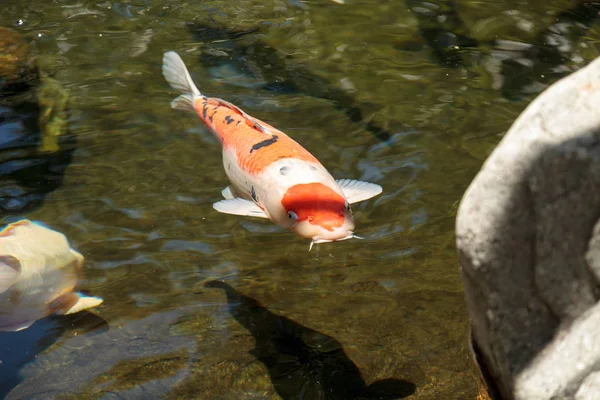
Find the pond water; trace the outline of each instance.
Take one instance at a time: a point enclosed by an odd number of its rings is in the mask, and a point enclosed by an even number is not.
[[[40,320],[26,331],[0,334],[0,396],[8,399],[63,398],[328,399],[475,399],[482,389],[468,346],[469,327],[454,244],[454,220],[459,199],[489,153],[529,101],[550,84],[598,56],[600,37],[598,11],[592,3],[569,1],[381,1],[349,0],[343,5],[327,0],[172,1],[11,0],[1,7],[0,24],[25,35],[37,57],[47,60],[44,72],[56,79],[69,94],[68,133],[75,139],[54,156],[30,151],[36,144],[21,139],[35,110],[2,106],[0,133],[2,152],[0,200],[3,223],[29,217],[66,234],[74,247],[86,257],[84,291],[104,298],[104,304],[92,312]],[[177,95],[161,77],[161,55],[169,49],[179,52],[203,93],[225,99],[289,134],[315,155],[335,177],[361,179],[381,184],[384,194],[354,206],[356,233],[366,239],[317,245],[308,253],[308,242],[265,221],[221,214],[211,209],[227,182],[217,141],[194,115],[170,109],[169,102]],[[17,163],[10,155],[27,148]]]

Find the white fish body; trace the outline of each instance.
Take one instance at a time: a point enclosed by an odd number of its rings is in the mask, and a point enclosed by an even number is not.
[[[0,331],[17,331],[28,328],[36,321],[53,313],[62,314],[70,314],[99,305],[104,301],[100,298],[86,296],[74,291],[78,281],[81,277],[84,258],[81,254],[71,248],[66,238],[63,234],[27,220],[20,220],[4,228],[0,233]]]

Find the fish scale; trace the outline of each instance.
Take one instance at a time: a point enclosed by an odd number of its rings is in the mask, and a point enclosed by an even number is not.
[[[273,133],[267,134],[254,128],[251,123],[234,109],[220,103],[217,98],[201,98],[196,101],[194,108],[203,121],[213,132],[225,148],[234,148],[241,168],[253,175],[257,175],[273,162],[283,158],[292,157],[321,164],[316,158],[295,141],[284,133],[259,120],[255,120],[268,128]],[[269,143],[263,147],[259,145],[265,142]]]

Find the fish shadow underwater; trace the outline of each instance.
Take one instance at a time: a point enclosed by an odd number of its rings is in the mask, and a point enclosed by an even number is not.
[[[4,399],[23,379],[19,372],[23,366],[32,361],[41,353],[51,346],[67,331],[77,329],[79,335],[95,335],[107,331],[109,327],[107,322],[102,318],[88,311],[81,311],[75,314],[62,316],[53,315],[40,319],[27,329],[16,332],[0,332],[0,389],[0,399]]]
[[[353,122],[370,133],[381,142],[388,143],[394,134],[365,116],[373,113],[380,108],[375,105],[357,101],[352,95],[318,74],[304,67],[301,62],[269,45],[262,37],[268,30],[265,25],[244,30],[237,30],[220,24],[215,21],[208,23],[197,22],[186,24],[195,42],[202,43],[205,50],[201,52],[200,61],[207,70],[228,66],[241,75],[263,81],[254,88],[277,94],[300,94],[329,101]]]
[[[232,316],[254,336],[256,342],[255,347],[251,352],[268,369],[274,389],[283,400],[297,399],[384,400],[400,399],[415,393],[416,385],[408,381],[393,379],[384,379],[367,386],[362,378],[359,370],[345,353],[340,343],[333,338],[299,324],[287,318],[272,313],[252,298],[242,295],[225,282],[219,281],[208,281],[203,286],[210,288],[218,288],[225,291]]]

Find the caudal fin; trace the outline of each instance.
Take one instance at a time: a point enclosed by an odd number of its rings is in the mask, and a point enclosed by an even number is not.
[[[68,292],[61,295],[48,304],[48,308],[50,312],[54,312],[60,315],[67,315],[76,313],[86,309],[96,307],[103,303],[103,298],[88,296],[78,292]]]
[[[202,96],[202,95],[194,83],[181,57],[174,51],[164,52],[163,59],[163,64],[162,71],[163,75],[171,87],[184,93],[171,102],[171,107],[176,109],[185,110],[194,110],[194,103],[196,99]]]

